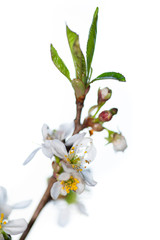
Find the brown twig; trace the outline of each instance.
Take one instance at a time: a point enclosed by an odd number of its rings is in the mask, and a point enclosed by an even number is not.
[[[44,207],[51,199],[50,194],[50,190],[53,184],[56,180],[54,177],[51,177],[47,188],[45,192],[36,209],[29,223],[28,224],[27,229],[25,230],[20,238],[20,240],[24,240],[27,236],[36,220],[39,215],[41,211]]]
[[[74,121],[75,123],[75,128],[73,134],[73,135],[79,133],[83,128],[84,130],[84,126],[80,123],[82,108],[83,108],[84,99],[83,101],[80,101],[76,100],[76,117]]]

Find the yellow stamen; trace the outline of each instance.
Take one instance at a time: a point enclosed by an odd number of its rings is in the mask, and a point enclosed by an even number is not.
[[[72,176],[71,176],[69,180],[65,181],[63,180],[61,181],[62,187],[62,189],[65,189],[68,194],[70,191],[76,191],[78,189],[77,185],[79,182],[79,180],[75,178]]]

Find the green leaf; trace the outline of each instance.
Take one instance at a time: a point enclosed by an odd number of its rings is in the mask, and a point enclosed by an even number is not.
[[[61,58],[59,56],[56,50],[51,43],[51,49],[50,47],[51,51],[51,57],[53,62],[60,72],[64,75],[70,80],[68,81],[71,81],[70,74],[68,69]]]
[[[79,36],[74,32],[69,29],[67,25],[66,26],[66,30],[68,41],[72,56],[75,68],[76,74],[76,78],[82,80],[86,85],[86,65],[84,56],[80,48],[79,40]]]
[[[102,80],[109,79],[113,79],[124,82],[126,81],[125,77],[121,74],[120,73],[112,72],[106,72],[102,74],[97,77],[90,82],[91,83],[95,82],[93,81]]]
[[[89,77],[91,65],[94,52],[96,42],[97,28],[98,12],[98,7],[97,7],[94,13],[92,22],[89,32],[88,40],[87,45],[86,57],[87,61],[87,77]]]

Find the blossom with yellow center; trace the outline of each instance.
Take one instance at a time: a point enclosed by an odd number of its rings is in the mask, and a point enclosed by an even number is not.
[[[61,181],[62,189],[65,189],[68,194],[70,191],[76,191],[78,189],[77,185],[79,182],[80,181],[72,176],[70,176],[70,179],[66,181],[63,180]]]
[[[71,167],[72,168],[68,168],[62,161],[62,165],[64,172],[62,172],[59,176],[57,180],[53,185],[50,192],[52,198],[55,200],[57,199],[59,195],[61,195],[66,196],[70,191],[74,191],[79,194],[80,194],[84,191],[85,185],[84,181],[81,175],[75,170]]]
[[[23,219],[18,219],[10,221],[5,220],[4,217],[4,213],[1,213],[0,218],[0,239],[2,240],[6,239],[6,238],[8,234],[11,235],[16,235],[23,232],[23,230],[24,232],[27,226],[27,222]]]

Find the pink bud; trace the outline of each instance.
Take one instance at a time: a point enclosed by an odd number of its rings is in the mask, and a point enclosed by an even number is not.
[[[112,114],[111,112],[106,110],[107,111],[104,111],[100,113],[98,119],[99,117],[99,121],[103,122],[110,121],[111,120],[113,115]]]
[[[109,100],[112,94],[112,90],[107,87],[106,88],[100,89],[98,91],[98,105],[101,105],[99,104],[104,103],[108,100]]]

